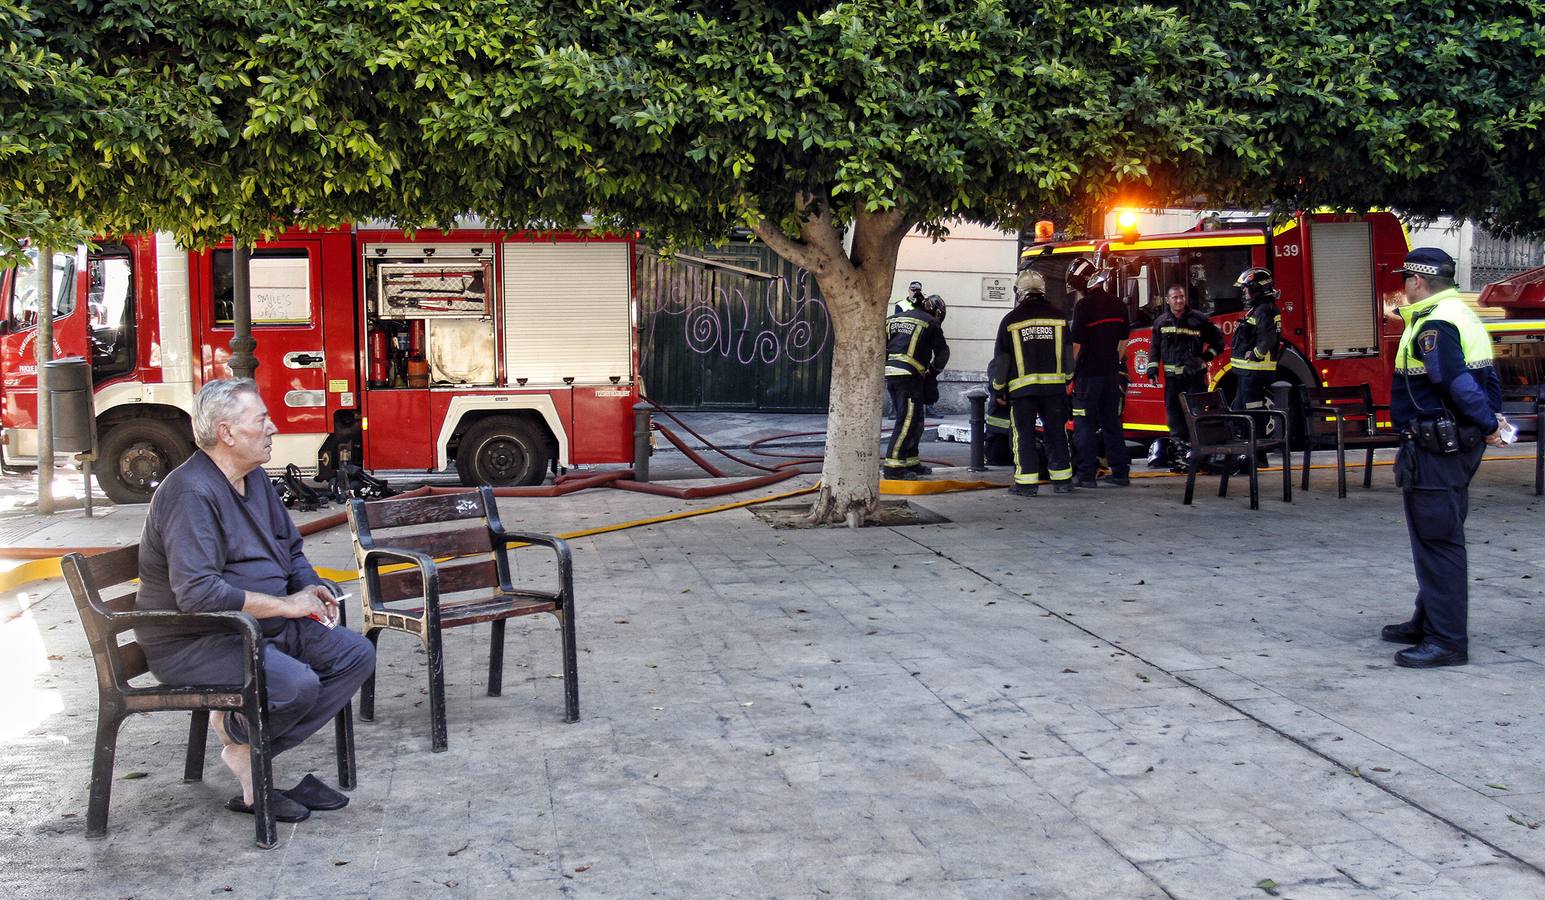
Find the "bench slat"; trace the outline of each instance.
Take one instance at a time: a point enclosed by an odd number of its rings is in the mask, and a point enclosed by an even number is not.
[[[438,568],[440,593],[444,595],[466,590],[497,587],[497,568],[491,559],[456,564],[451,563],[441,564]],[[416,568],[380,575],[381,588],[379,599],[388,602],[423,596],[422,577]]]
[[[487,527],[481,526],[456,530],[408,533],[394,533],[387,535],[372,535],[371,544],[361,544],[368,550],[373,546],[417,551],[435,558],[489,553],[492,547]]]
[[[457,494],[374,501],[362,504],[370,529],[392,528],[401,526],[442,524],[448,521],[482,518],[485,512],[481,495],[475,492]]]

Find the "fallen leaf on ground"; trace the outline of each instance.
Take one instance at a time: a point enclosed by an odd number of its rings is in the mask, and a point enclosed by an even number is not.
[[[1278,885],[1273,879],[1267,878],[1257,882],[1256,887],[1264,891],[1268,894],[1274,896],[1278,896]]]
[[[120,776],[120,780],[134,780],[148,777],[148,773],[143,771],[131,771]]]
[[[1510,790],[1505,785],[1497,783],[1490,783],[1486,784],[1487,787],[1499,790]]]

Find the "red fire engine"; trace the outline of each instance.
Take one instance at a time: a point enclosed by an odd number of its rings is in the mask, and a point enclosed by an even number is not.
[[[475,229],[416,233],[360,227],[290,233],[252,249],[249,271],[258,386],[277,427],[271,471],[293,464],[326,477],[343,460],[370,470],[456,471],[465,484],[536,484],[555,466],[631,462],[631,405],[637,400],[635,332],[632,307],[633,238],[585,233],[506,233]],[[98,442],[97,474],[106,493],[116,502],[144,502],[164,475],[193,451],[190,417],[193,396],[205,381],[227,376],[233,325],[232,255],[229,244],[206,252],[188,252],[163,233],[106,241],[97,249],[54,254],[55,355],[89,358],[93,382]],[[4,460],[9,465],[36,465],[36,276],[23,265],[0,280],[0,423],[5,427]]]
[[[1190,306],[1210,316],[1228,338],[1246,312],[1241,290],[1233,285],[1239,274],[1252,266],[1271,269],[1280,292],[1283,343],[1277,379],[1290,385],[1370,385],[1376,402],[1387,404],[1396,351],[1402,327],[1398,318],[1385,317],[1384,302],[1404,288],[1396,272],[1409,250],[1405,229],[1392,213],[1360,215],[1302,214],[1272,229],[1263,221],[1240,222],[1170,234],[1128,235],[1092,241],[1057,242],[1032,245],[1022,253],[1022,263],[1031,263],[1047,274],[1048,291],[1060,298],[1063,273],[1074,258],[1085,257],[1115,270],[1119,294],[1127,303],[1135,325],[1128,347],[1129,378],[1124,419],[1130,438],[1144,440],[1167,431],[1162,389],[1143,376],[1151,345],[1151,324],[1170,285],[1186,286]],[[1545,320],[1522,318],[1539,313],[1539,307],[1520,308],[1503,319],[1488,320],[1487,327],[1496,342],[1496,366],[1505,383],[1539,384],[1545,377]],[[1235,381],[1227,349],[1210,365],[1210,383],[1231,397]],[[1294,410],[1288,419],[1302,421]]]

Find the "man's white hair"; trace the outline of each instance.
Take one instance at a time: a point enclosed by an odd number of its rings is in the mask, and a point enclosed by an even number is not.
[[[259,396],[255,381],[247,378],[229,378],[216,380],[206,383],[196,396],[193,407],[193,433],[195,442],[200,448],[207,449],[215,445],[218,439],[218,428],[221,423],[230,421],[238,408],[240,395],[244,393]]]

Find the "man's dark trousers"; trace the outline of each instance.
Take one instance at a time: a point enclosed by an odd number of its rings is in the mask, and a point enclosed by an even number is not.
[[[295,747],[335,717],[374,670],[375,652],[368,639],[344,627],[329,628],[311,619],[285,619],[280,634],[266,637],[263,651],[268,707],[270,751],[274,755]],[[238,685],[244,682],[242,639],[236,635],[216,635],[189,640],[181,649],[161,654],[152,673],[167,683],[200,685]],[[231,737],[242,743],[248,743],[247,725],[239,714],[229,718]]]
[[[1484,455],[1485,443],[1450,454],[1433,454],[1408,441],[1399,449],[1395,472],[1403,490],[1404,506],[1418,588],[1412,624],[1429,640],[1447,649],[1467,651],[1468,574],[1464,525],[1468,510],[1468,487]]]
[[[1190,437],[1181,403],[1182,394],[1202,392],[1206,391],[1206,373],[1204,369],[1194,373],[1178,374],[1164,373],[1164,399],[1168,426],[1171,436],[1179,441],[1189,443]]]
[[[1075,459],[1075,477],[1081,480],[1093,480],[1097,475],[1099,451],[1102,445],[1113,477],[1129,478],[1129,459],[1121,413],[1122,387],[1119,377],[1112,375],[1077,376],[1073,404]]]
[[[1015,484],[1038,485],[1041,462],[1036,442],[1035,423],[1038,416],[1041,420],[1047,457],[1047,467],[1051,482],[1070,481],[1072,473],[1066,427],[1069,416],[1069,403],[1066,394],[1016,396],[1010,400],[1012,433],[1015,457]]]
[[[903,469],[920,464],[919,447],[924,426],[925,412],[922,396],[924,381],[921,376],[890,376],[885,379],[896,417],[895,424],[882,467],[888,470]]]

